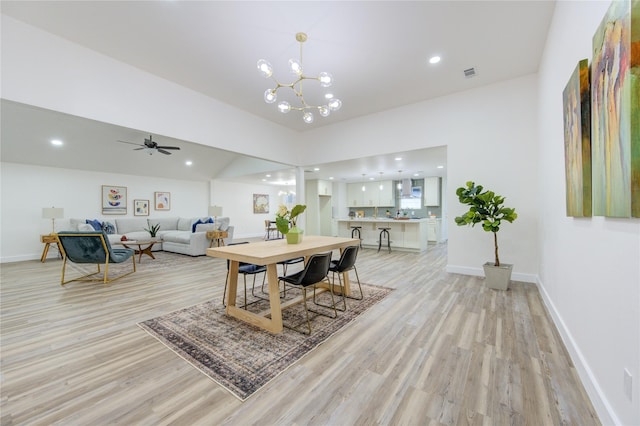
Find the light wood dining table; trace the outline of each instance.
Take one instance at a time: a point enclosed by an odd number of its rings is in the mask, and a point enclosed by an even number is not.
[[[226,259],[230,261],[229,265],[227,303],[226,314],[274,333],[281,333],[283,329],[282,314],[282,309],[294,303],[299,303],[299,300],[293,300],[281,305],[278,281],[277,264],[279,262],[298,257],[308,257],[314,254],[326,252],[336,249],[342,250],[346,247],[359,244],[359,239],[311,235],[304,237],[302,242],[297,244],[287,244],[286,239],[279,240],[263,241],[252,243],[210,248],[206,252],[207,256]],[[257,313],[252,312],[236,306],[238,275],[239,262],[251,263],[258,265],[266,265],[269,294],[270,309]],[[350,284],[348,272],[343,274],[344,293],[350,295]],[[270,314],[270,319],[266,316]]]

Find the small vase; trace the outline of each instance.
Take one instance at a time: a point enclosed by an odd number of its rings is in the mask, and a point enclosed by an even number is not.
[[[297,244],[302,242],[303,234],[304,231],[301,229],[293,227],[289,231],[286,235],[286,239],[288,244]]]

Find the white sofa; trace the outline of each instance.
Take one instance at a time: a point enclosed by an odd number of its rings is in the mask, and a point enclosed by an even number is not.
[[[202,223],[214,218],[186,218],[172,217],[170,218],[105,218],[101,223],[103,230],[107,232],[110,243],[118,243],[124,235],[129,240],[150,240],[150,233],[146,230],[156,224],[160,225],[156,237],[159,241],[151,250],[156,251],[161,250],[193,256],[205,255],[211,241],[205,237],[208,230],[224,230],[228,231],[228,237],[224,239],[225,244],[232,243],[234,227],[229,225],[230,219],[226,217],[218,217],[214,223]],[[70,219],[70,226],[71,230],[95,230],[92,226],[83,219]],[[113,228],[113,233],[109,233],[107,224],[111,224]],[[88,229],[87,224],[93,228]]]

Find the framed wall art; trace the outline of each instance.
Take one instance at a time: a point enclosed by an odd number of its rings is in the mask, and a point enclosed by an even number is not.
[[[170,210],[171,204],[171,196],[169,192],[154,192],[154,205],[155,210]]]
[[[138,200],[134,200],[134,216],[148,216],[149,214],[149,200],[144,200],[136,199]]]
[[[597,216],[620,217],[640,217],[640,95],[640,25],[632,25],[632,22],[640,22],[640,1],[621,0],[612,2],[592,40],[593,52],[591,75],[591,123],[593,206],[593,214]]]
[[[566,191],[566,215],[573,217],[588,217],[592,215],[591,176],[590,101],[589,69],[587,58],[579,61],[563,92],[565,169]]]
[[[121,186],[102,185],[101,197],[102,201],[102,215],[127,215],[127,187]]]
[[[264,214],[269,213],[269,194],[253,194],[253,210],[254,214]]]

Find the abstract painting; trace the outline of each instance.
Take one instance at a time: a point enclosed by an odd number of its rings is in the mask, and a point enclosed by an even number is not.
[[[116,186],[102,185],[102,214],[111,214],[118,215],[116,214],[127,215],[127,188],[122,186]]]
[[[154,195],[155,202],[154,204],[155,210],[170,210],[171,198],[171,196],[169,192],[155,192]]]
[[[148,216],[149,214],[149,200],[140,200],[136,199],[135,201],[134,199],[134,216]]]
[[[269,194],[253,194],[253,210],[254,214],[262,214],[269,213]]]
[[[640,217],[640,0],[619,0],[612,3],[593,37],[593,57],[591,75],[592,155],[593,193],[593,214],[597,216],[624,217]]]
[[[577,65],[563,92],[564,124],[564,138],[566,185],[566,215],[576,217],[587,217],[592,215],[591,178],[590,103],[589,92],[589,74],[588,59],[582,59]]]

